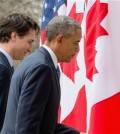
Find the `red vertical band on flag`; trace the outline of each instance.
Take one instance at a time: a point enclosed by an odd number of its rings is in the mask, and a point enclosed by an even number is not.
[[[96,104],[92,107],[91,112],[90,125],[89,134],[97,134],[95,133],[100,134],[120,134],[120,127],[119,123],[120,119],[120,110],[119,105],[120,97],[120,93],[119,93],[115,95]]]

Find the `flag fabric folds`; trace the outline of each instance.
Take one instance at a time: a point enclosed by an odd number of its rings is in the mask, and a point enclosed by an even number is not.
[[[120,101],[120,67],[120,36],[119,32],[120,16],[119,14],[120,10],[120,1],[118,0],[112,1],[114,0],[45,0],[44,3],[42,19],[42,31],[41,36],[42,44],[44,44],[45,38],[45,29],[48,23],[54,16],[59,15],[66,15],[71,17],[81,24],[82,30],[82,39],[80,43],[80,52],[74,57],[70,63],[60,63],[61,76],[60,80],[61,88],[61,100],[59,112],[59,122],[66,124],[75,128],[83,132],[90,134],[120,134],[120,129],[119,125],[120,117],[120,107],[119,109]]]

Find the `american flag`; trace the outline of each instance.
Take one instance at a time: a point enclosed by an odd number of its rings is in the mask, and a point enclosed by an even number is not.
[[[45,39],[45,29],[50,20],[55,16],[59,14],[57,14],[59,7],[60,9],[61,5],[65,4],[66,0],[45,0],[44,3],[43,8],[42,23],[41,27],[42,29],[42,35],[41,33],[42,37],[42,43],[44,43]]]
[[[80,52],[74,57],[70,63],[61,63],[61,76],[60,80],[61,88],[61,101],[59,113],[60,118],[59,121],[63,123],[73,127],[83,132],[90,134],[120,134],[120,129],[119,125],[120,117],[120,107],[119,109],[120,101],[120,65],[120,44],[120,36],[119,32],[120,16],[119,14],[120,10],[120,0],[111,1],[113,0],[45,0],[43,5],[42,26],[42,32],[41,36],[42,44],[44,44],[45,38],[45,29],[50,19],[51,19],[56,15],[65,15],[69,16],[73,18],[81,24],[82,30],[82,39],[80,43]]]

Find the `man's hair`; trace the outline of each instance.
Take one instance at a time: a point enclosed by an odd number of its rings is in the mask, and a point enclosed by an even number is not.
[[[14,32],[15,32],[21,37],[25,36],[26,35],[27,35],[30,30],[35,30],[36,34],[38,34],[40,30],[39,26],[38,25],[33,19],[26,15],[18,13],[13,13],[9,14],[9,15],[5,17],[0,19],[0,42],[5,43],[3,42],[7,42],[9,41],[11,37],[11,33]]]
[[[50,41],[60,34],[61,34],[65,37],[67,38],[74,34],[75,30],[77,29],[81,29],[81,28],[80,24],[73,19],[67,16],[55,16],[48,24],[46,30],[46,37],[48,41]]]

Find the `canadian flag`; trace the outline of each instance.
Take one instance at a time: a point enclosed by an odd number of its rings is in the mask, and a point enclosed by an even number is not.
[[[61,103],[59,111],[60,118],[60,122],[68,125],[88,134],[120,134],[120,124],[119,126],[120,118],[120,107],[119,109],[120,101],[120,49],[120,14],[119,16],[120,10],[120,0],[54,0],[62,3],[57,10],[57,15],[66,15],[70,16],[80,23],[82,28],[82,39],[80,43],[80,52],[74,57],[70,63],[60,63],[61,69],[61,76],[60,80],[61,88]]]
[[[70,64],[63,63],[62,67],[61,86],[62,93],[61,104],[61,122],[69,125],[76,128],[81,131],[86,132],[90,134],[120,134],[119,120],[120,122],[120,112],[119,108],[120,102],[119,103],[120,97],[119,93],[120,89],[120,60],[119,62],[120,56],[120,36],[119,32],[120,16],[118,13],[120,12],[120,1],[91,0],[87,1],[77,0],[78,1],[72,0],[68,0],[66,8],[67,14],[75,19],[81,23],[83,35],[83,38],[80,44],[81,51],[75,57]]]

